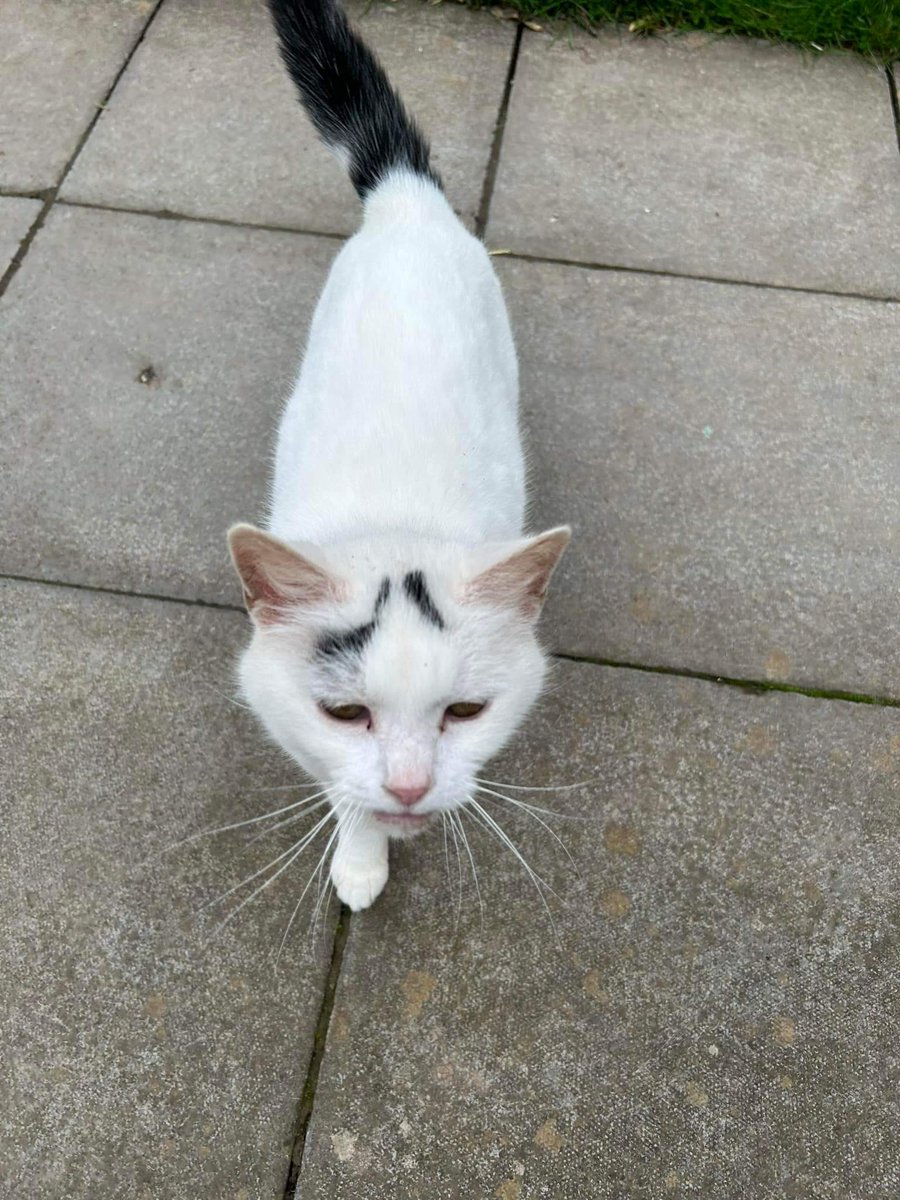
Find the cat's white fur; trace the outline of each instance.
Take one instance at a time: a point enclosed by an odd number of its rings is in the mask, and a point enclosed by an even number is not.
[[[353,909],[368,907],[387,882],[387,840],[414,825],[389,789],[429,787],[411,811],[422,815],[454,809],[472,793],[477,771],[510,737],[541,690],[546,665],[533,628],[549,578],[570,535],[565,528],[523,540],[526,480],[518,429],[516,356],[499,285],[483,245],[466,231],[437,187],[421,176],[395,170],[366,199],[363,225],[338,254],[316,310],[300,375],[280,424],[267,535],[248,526],[235,527],[229,537],[255,628],[239,667],[241,690],[269,733],[311,776],[328,786],[340,829],[330,871],[339,897]],[[322,654],[322,636],[365,627],[375,621],[356,654]],[[410,572],[421,572],[436,620],[403,589]],[[339,722],[320,705],[365,705],[372,721]],[[474,719],[454,720],[444,715],[449,704],[485,701],[488,707]]]

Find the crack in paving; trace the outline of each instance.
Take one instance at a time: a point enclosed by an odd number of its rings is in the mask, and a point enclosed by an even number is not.
[[[132,599],[147,600],[246,614],[246,610],[242,605],[216,601],[198,597],[182,597],[171,594],[148,592],[99,584],[91,584],[5,572],[0,572],[0,581],[10,581],[64,589],[68,589]]]
[[[491,148],[485,173],[479,207],[475,222],[475,235],[483,240],[488,221],[489,211],[495,184],[514,80],[523,37],[524,26],[520,21],[517,25],[500,105],[492,139]]]
[[[59,207],[70,207],[126,215],[135,215],[166,221],[193,223],[245,230],[281,233],[340,241],[346,241],[352,234],[307,229],[299,227],[242,221],[212,215],[202,216],[165,209],[142,209],[98,201],[86,201],[62,198],[58,202]]]
[[[684,668],[648,664],[562,652],[551,652],[551,657],[555,659],[625,670],[691,679],[732,687],[757,695],[775,692],[799,695],[809,698],[831,700],[879,707],[900,708],[900,698],[885,696],[876,696],[839,689],[820,688],[784,682],[741,678]]]
[[[601,263],[529,254],[512,250],[503,250],[503,257],[530,263],[547,264],[600,272],[617,272],[663,278],[680,279],[736,287],[760,289],[781,292],[861,300],[882,304],[895,304],[900,302],[900,296],[874,294],[818,288],[810,286],[782,284],[763,281],[746,280],[646,267],[631,266],[613,263]]]
[[[281,1200],[294,1200],[302,1167],[308,1129],[313,1111],[320,1072],[326,1049],[328,1036],[345,949],[349,935],[352,914],[348,907],[342,904],[334,937],[331,960],[313,1040],[313,1048],[302,1092],[298,1101],[294,1124],[291,1152],[288,1171]]]
[[[900,151],[900,98],[898,98],[898,93],[896,77],[893,65],[889,63],[885,68],[885,72],[887,80],[891,102],[891,106],[894,120],[895,131],[898,145],[898,151]]]
[[[44,202],[51,198],[56,188],[52,187],[32,190],[27,190],[17,189],[13,187],[6,188],[0,187],[0,198],[12,198],[36,200]]]
[[[22,263],[55,202],[60,189],[94,129],[115,90],[150,28],[164,0],[156,0],[154,6],[135,41],[116,74],[110,86],[97,106],[96,112],[82,133],[71,156],[66,163],[56,183],[53,187],[34,193],[34,198],[43,199],[43,206],[20,244],[7,269],[0,277],[0,297],[2,297]]]

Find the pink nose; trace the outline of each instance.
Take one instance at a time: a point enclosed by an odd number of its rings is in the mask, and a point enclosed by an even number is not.
[[[427,780],[425,783],[412,786],[385,785],[385,791],[405,807],[412,807],[422,799],[429,790],[431,785],[431,780]]]

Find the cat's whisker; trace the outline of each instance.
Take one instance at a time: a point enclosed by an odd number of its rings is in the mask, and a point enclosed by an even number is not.
[[[317,802],[310,807],[294,813],[274,825],[264,829],[248,840],[246,844],[248,847],[256,842],[285,827],[294,823],[326,805],[331,804],[331,798],[326,798]]]
[[[500,781],[494,781],[474,776],[476,783],[507,788],[518,791],[543,792],[552,792],[572,790],[588,786],[598,780],[594,779],[574,783],[551,786],[531,786],[517,785]]]
[[[468,801],[481,818],[486,821],[502,840],[514,853],[531,877],[557,899],[561,902],[561,899],[552,887],[539,875],[533,869],[522,855],[520,850],[515,845],[506,831],[499,823],[473,796],[469,796]]]
[[[271,878],[275,878],[300,855],[333,815],[329,812],[324,816],[308,831],[289,848],[277,856],[263,867],[254,872],[218,896],[202,905],[199,912],[217,904],[269,870],[284,858],[289,859]],[[269,879],[262,887],[268,886]]]
[[[486,826],[516,857],[527,873],[539,895],[548,915],[554,934],[558,938],[557,927],[543,889],[545,888],[558,900],[560,899],[552,888],[532,868],[506,832],[492,816],[474,797],[470,796],[467,801],[472,807],[468,810],[473,817],[476,812]]]
[[[236,698],[207,683],[204,685],[207,689],[220,697],[233,706],[243,710],[253,712],[252,708],[248,705],[240,701]]]
[[[474,856],[464,827],[458,813],[450,811],[450,821],[456,825],[471,865],[480,911],[480,921],[482,929],[484,925],[484,906]]]
[[[324,897],[321,909],[322,921],[322,934],[324,935],[326,924],[325,919],[332,897],[335,892],[333,881],[329,874],[325,878]],[[314,921],[310,936],[310,945],[311,949],[315,939],[318,926],[318,903],[317,910],[314,916]]]
[[[286,870],[291,866],[318,834],[322,826],[329,818],[330,814],[327,814],[301,842],[294,854],[271,876],[267,879],[237,906],[213,931],[209,940],[221,932],[240,912],[249,903],[269,886]]]
[[[253,794],[260,794],[264,793],[302,790],[316,787],[321,785],[316,780],[309,783],[301,783],[271,787],[267,788],[253,789]],[[335,790],[333,786],[331,790]]]
[[[277,971],[281,956],[291,928],[304,899],[318,874],[332,846],[340,833],[340,823],[336,820],[334,829],[330,835],[321,856],[309,877],[296,903],[282,937],[276,957],[275,970]]]
[[[316,881],[316,901],[307,928],[311,948],[314,941],[320,909],[327,912],[330,891],[334,890],[329,868],[326,875],[326,859],[333,843],[341,836],[351,836],[362,819],[363,811],[359,806],[348,800],[347,794],[342,793],[334,805],[337,819],[336,828],[311,875],[310,883],[314,877]],[[276,960],[276,968],[284,946],[291,923],[297,914],[303,895],[301,895],[284,935]],[[340,804],[344,804],[342,817],[340,810]],[[323,890],[323,878],[326,882]]]
[[[583,821],[587,818],[531,804],[516,797],[511,797],[501,792],[495,791],[476,781],[476,791],[495,796],[532,813],[540,814],[566,820]]]
[[[322,915],[324,922],[324,916],[327,911],[329,894],[332,884],[330,873],[326,873],[326,864],[321,859],[316,872],[316,896],[311,923],[311,940],[314,940],[318,926],[319,916]]]
[[[316,881],[315,903],[309,925],[310,943],[314,940],[321,906],[328,893],[328,882],[323,886],[323,880],[330,880],[330,874],[325,876],[325,855],[323,854],[320,858],[314,872]]]
[[[352,822],[347,829],[351,837],[365,816],[362,807],[351,802],[349,806],[350,817]],[[316,908],[314,912],[314,921],[317,916],[320,902],[321,880],[324,870],[324,854],[317,869],[320,880],[317,897]],[[330,864],[325,891],[325,910],[327,911],[329,889],[333,890],[333,882],[330,875]],[[312,930],[314,935],[315,923]]]
[[[577,865],[569,850],[559,836],[538,814],[543,810],[537,809],[516,799],[484,787],[478,787],[478,792],[509,803],[515,809],[519,809],[528,816],[542,826],[559,845],[569,860],[576,874],[580,878],[580,873]]]
[[[457,860],[458,874],[458,890],[456,919],[454,929],[455,934],[458,930],[459,924],[461,917],[463,889],[463,879],[462,862],[460,853],[458,837],[455,826],[451,818],[449,820],[449,827]],[[448,818],[452,817],[448,811]]]
[[[441,821],[443,844],[445,862],[445,866],[448,884],[450,884],[450,868],[449,851],[447,835],[447,812],[441,812]]]
[[[314,945],[320,909],[323,901],[323,897],[327,897],[330,877],[323,874],[324,860],[324,855],[320,857],[311,875],[311,881],[315,879],[315,902],[306,929],[309,948],[312,949]],[[286,944],[290,926],[289,922],[284,934],[275,962],[275,968],[277,969],[283,948]],[[298,907],[303,895],[292,913],[291,922],[296,916]],[[323,879],[328,881],[323,886]]]
[[[148,860],[155,858],[201,838],[210,836],[244,827],[279,816],[287,812],[308,804],[334,791],[334,788],[326,788],[311,796],[305,797],[293,803],[276,810],[255,817],[221,826],[203,830],[164,847]]]

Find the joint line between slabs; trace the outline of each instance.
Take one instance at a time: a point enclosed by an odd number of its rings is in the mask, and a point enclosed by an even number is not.
[[[513,261],[560,266],[595,272],[634,274],[666,279],[685,280],[727,286],[848,299],[852,299],[881,304],[898,304],[900,296],[876,295],[851,291],[839,291],[796,284],[784,284],[755,280],[746,280],[667,270],[658,268],[594,262],[531,254],[514,250],[494,250],[494,254]]]
[[[348,907],[342,904],[334,937],[331,960],[313,1040],[313,1047],[302,1091],[298,1101],[295,1117],[289,1165],[281,1200],[294,1200],[303,1164],[307,1135],[314,1108],[319,1077],[326,1050],[328,1034],[335,1003],[337,988],[350,929],[352,914]]]
[[[91,584],[48,578],[44,578],[8,572],[0,572],[0,582],[5,581],[80,591],[97,594],[142,600],[148,600],[187,606],[203,607],[217,611],[235,612],[245,614],[247,609],[239,605],[205,599],[200,597],[193,598],[161,593],[145,592],[99,584]]]
[[[59,191],[99,120],[102,113],[150,28],[164,0],[157,0],[132,47],[127,54],[108,89],[97,106],[96,111],[81,134],[72,154],[66,163],[55,185],[47,189],[34,193],[34,198],[43,199],[43,205],[21,242],[8,267],[0,279],[0,296],[1,298],[21,265],[57,198]]]
[[[900,708],[900,698],[857,693],[843,689],[827,689],[785,682],[742,678],[684,668],[642,663],[553,650],[549,656],[558,660],[700,680],[758,693],[775,692],[804,695],[809,698],[837,700],[879,707]],[[131,599],[144,600],[244,614],[246,609],[239,605],[198,598],[181,597],[168,594],[146,592],[5,572],[0,574],[0,582],[5,581],[72,590]]]
[[[896,137],[898,146],[898,152],[900,152],[900,97],[898,97],[898,92],[897,81],[893,65],[889,63],[885,68],[885,72],[889,90]]]
[[[475,235],[483,240],[488,221],[490,206],[494,190],[511,97],[524,31],[524,25],[518,21],[515,32],[514,39],[495,126],[477,215],[475,221]]]
[[[900,302],[900,296],[879,295],[754,280],[746,280],[614,263],[603,263],[532,254],[516,250],[495,248],[491,253],[498,258],[529,263],[552,265],[587,271],[615,273],[708,283],[717,285],[864,301],[870,303],[894,305]],[[62,199],[54,201],[57,206],[170,221],[209,225],[240,230],[319,238],[340,242],[346,241],[352,234],[233,220],[212,215],[202,216],[163,209],[155,210],[128,207],[96,201]],[[38,197],[0,189],[0,197],[34,198]],[[42,217],[39,213],[34,229]],[[30,242],[33,235],[29,234],[26,241]]]
[[[550,653],[553,659],[659,675],[697,680],[731,687],[761,696],[768,693],[775,693],[799,695],[809,698],[831,700],[885,708],[900,708],[900,699],[887,696],[874,696],[842,689],[830,689],[784,682],[741,678],[690,669],[625,661],[559,651]]]
[[[180,223],[190,223],[257,232],[267,232],[338,241],[347,241],[353,233],[343,233],[237,220],[213,215],[202,216],[165,209],[152,209],[134,208],[119,204],[71,198],[58,199],[58,206],[130,216],[148,217],[152,219]]]

